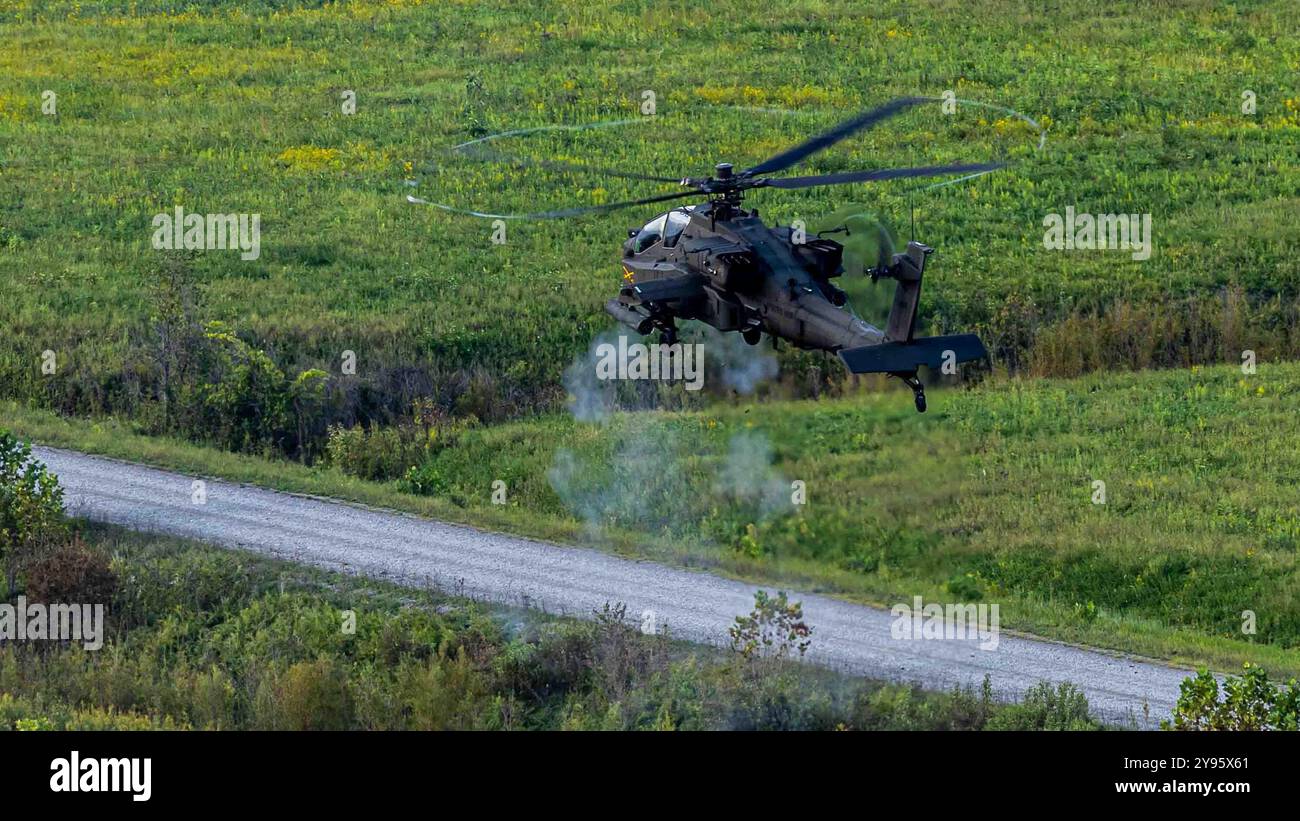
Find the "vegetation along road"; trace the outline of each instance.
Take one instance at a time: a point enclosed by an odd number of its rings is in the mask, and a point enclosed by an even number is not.
[[[178,474],[42,446],[33,453],[60,477],[70,514],[144,530],[166,533],[411,585],[431,585],[452,593],[583,617],[609,603],[619,603],[660,627],[667,624],[676,637],[709,644],[723,643],[735,616],[750,610],[756,587],[746,583],[597,552],[497,534],[411,516]],[[998,695],[1018,695],[1040,680],[1078,684],[1099,718],[1150,725],[1171,712],[1185,671],[1146,661],[1022,637],[1000,636],[994,649],[982,649],[979,639],[915,640],[893,638],[890,612],[818,596],[796,594],[814,631],[808,660],[848,672],[919,684],[934,689],[980,685],[987,674]]]

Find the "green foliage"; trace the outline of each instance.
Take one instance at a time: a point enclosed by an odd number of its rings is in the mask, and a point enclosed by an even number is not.
[[[385,481],[405,476],[423,458],[425,447],[416,431],[408,426],[364,429],[360,424],[349,428],[337,426],[331,428],[325,447],[324,462],[350,475],[363,479]],[[417,494],[424,491],[413,489]]]
[[[991,717],[996,715],[1004,706],[995,701],[990,679],[986,676],[978,693],[972,688],[957,687],[945,694],[943,700],[936,700],[914,686],[889,685],[874,691],[859,694],[852,716],[852,728],[864,730],[978,730],[986,727]]]
[[[218,343],[218,363],[212,381],[204,386],[200,399],[222,443],[231,450],[247,452],[274,452],[284,445],[283,438],[289,419],[289,384],[284,374],[266,353],[249,345],[220,323],[213,323],[208,326],[207,339]]]
[[[62,490],[55,476],[49,473],[44,464],[31,457],[31,448],[4,429],[0,429],[0,555],[6,566],[6,591],[11,596],[15,594],[17,577],[21,564],[29,560],[44,546],[59,538],[64,531]]]
[[[1180,696],[1171,720],[1161,722],[1164,729],[1199,731],[1219,730],[1234,731],[1283,730],[1300,731],[1300,686],[1294,678],[1281,687],[1270,683],[1263,668],[1248,663],[1240,676],[1227,676],[1221,688],[1218,679],[1206,670],[1184,680],[1180,687]]]
[[[313,368],[301,372],[293,381],[288,389],[289,399],[296,424],[296,447],[301,461],[305,463],[310,445],[308,431],[312,426],[312,420],[318,419],[325,400],[325,389],[329,376],[325,371]]]
[[[432,462],[428,462],[410,467],[402,478],[401,487],[406,492],[423,496],[438,496],[447,494],[450,484],[443,476],[440,468]]]
[[[0,731],[21,731],[82,730],[91,731],[166,730],[185,729],[168,718],[158,718],[132,712],[122,713],[112,709],[93,708],[83,709],[72,709],[64,705],[46,706],[40,698],[16,697],[10,693],[0,692]]]
[[[212,435],[222,446],[235,451],[264,454],[297,453],[305,462],[325,401],[329,375],[323,370],[310,368],[293,377],[286,375],[267,353],[248,344],[221,322],[210,322],[204,337],[213,344],[211,369],[195,390],[202,420],[198,430],[201,435]]]
[[[447,602],[427,594],[183,543],[98,528],[88,535],[90,550],[114,553],[120,584],[110,611],[116,614],[107,644],[97,652],[76,645],[32,649],[11,642],[0,646],[0,730],[85,728],[306,729],[828,729],[982,728],[1002,707],[964,692],[928,693],[848,679],[809,666],[769,658],[763,676],[705,649],[676,644],[667,634],[643,635],[622,605],[606,605],[588,621],[536,618],[507,633],[499,616],[467,602]],[[341,630],[343,609],[356,612],[355,633]]]
[[[813,628],[803,621],[803,612],[800,602],[789,602],[786,592],[781,591],[774,597],[762,589],[754,592],[754,608],[748,615],[737,616],[734,625],[729,628],[732,650],[748,661],[758,659],[786,659],[793,651],[802,657],[810,645]]]
[[[1032,730],[1063,731],[1096,729],[1099,725],[1089,715],[1087,698],[1073,684],[1066,682],[1054,687],[1048,682],[1041,682],[1029,690],[1021,703],[1009,705],[991,717],[985,729],[1021,731]]]
[[[295,663],[286,670],[278,683],[280,691],[276,696],[279,715],[268,720],[272,727],[294,730],[341,730],[351,728],[353,721],[353,709],[346,674],[336,666],[332,659],[322,658],[310,662],[304,661]]]

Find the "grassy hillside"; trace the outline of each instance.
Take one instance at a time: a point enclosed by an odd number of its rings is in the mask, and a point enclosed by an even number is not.
[[[973,391],[938,391],[926,416],[913,413],[909,399],[897,393],[866,399],[721,405],[699,412],[614,414],[601,422],[579,423],[566,416],[447,433],[426,445],[420,466],[405,480],[377,484],[346,475],[337,467],[303,468],[136,436],[120,423],[80,424],[11,406],[0,409],[0,423],[39,440],[299,491],[329,494],[497,528],[560,539],[888,604],[920,595],[946,601],[999,601],[1005,625],[1042,634],[1232,669],[1248,659],[1283,674],[1300,670],[1300,588],[1296,559],[1300,528],[1300,455],[1294,448],[1300,364],[1265,364],[1251,377],[1229,367],[1087,377],[1077,380],[994,382]],[[795,481],[804,482],[806,505],[791,504]],[[493,482],[505,482],[505,505],[492,503]],[[1242,633],[1245,610],[1255,613],[1256,634]]]
[[[657,117],[628,127],[512,139],[502,148],[529,157],[557,156],[669,175],[705,173],[717,159],[748,163],[892,95],[945,93],[1020,110],[1048,128],[1047,142],[1007,113],[963,104],[952,117],[932,105],[808,163],[806,172],[1003,157],[1015,163],[1007,172],[915,195],[918,234],[939,249],[922,305],[927,327],[980,329],[1002,363],[1042,373],[1236,359],[1244,347],[1268,356],[1300,353],[1294,320],[1299,271],[1291,217],[1300,201],[1294,144],[1300,133],[1300,40],[1288,3],[1164,2],[1103,10],[1079,0],[1054,3],[1048,13],[1023,3],[799,1],[770,16],[743,2],[341,3],[0,2],[0,281],[0,392],[75,413],[111,412],[143,419],[153,430],[216,437],[200,411],[178,423],[171,409],[215,370],[183,347],[205,321],[222,320],[293,374],[316,366],[332,374],[323,420],[393,419],[425,395],[453,415],[497,419],[559,407],[561,372],[609,322],[599,307],[618,284],[617,251],[624,229],[649,211],[547,224],[511,223],[505,245],[491,244],[489,224],[403,204],[409,177],[429,199],[508,212],[646,194],[640,183],[444,161],[439,150],[479,135],[538,125],[638,118],[644,90],[656,92]],[[261,258],[213,250],[166,262],[150,245],[153,216],[179,205],[192,212],[261,213]],[[1143,263],[1124,253],[1044,251],[1042,219],[1065,210],[1153,214],[1155,254]],[[908,198],[903,183],[799,193],[762,192],[764,215],[788,222],[856,204],[905,226]],[[788,389],[800,396],[841,378],[838,363],[789,352],[781,356]],[[340,373],[343,350],[357,353],[357,375]],[[41,374],[42,351],[56,353],[58,374]],[[1257,113],[1241,113],[1243,90],[1257,95]],[[343,91],[356,92],[356,114],[342,113]],[[861,283],[852,289],[861,306],[875,304]],[[42,113],[44,91],[56,93],[54,113]]]

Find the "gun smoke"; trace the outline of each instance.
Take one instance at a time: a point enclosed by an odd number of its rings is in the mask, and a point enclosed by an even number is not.
[[[696,538],[706,533],[705,523],[721,506],[756,524],[791,508],[790,483],[774,466],[773,446],[762,432],[748,430],[731,435],[725,451],[703,451],[697,438],[687,435],[694,423],[651,412],[680,409],[688,403],[681,386],[646,380],[600,380],[595,373],[601,345],[619,345],[620,331],[601,333],[565,372],[564,383],[570,397],[569,408],[577,421],[598,424],[605,446],[590,454],[559,448],[547,479],[566,507],[586,522],[589,536],[595,539],[611,527]],[[775,356],[746,344],[736,336],[701,327],[698,331],[709,351],[707,382],[741,394],[751,394],[778,372]],[[615,418],[615,411],[642,411],[634,417]]]

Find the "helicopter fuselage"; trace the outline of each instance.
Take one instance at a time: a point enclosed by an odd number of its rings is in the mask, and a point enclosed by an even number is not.
[[[883,343],[887,335],[844,309],[845,295],[830,281],[842,273],[842,247],[833,241],[816,238],[807,241],[789,228],[770,228],[752,211],[746,211],[726,202],[714,202],[664,213],[628,238],[623,253],[624,282],[617,306],[611,305],[611,314],[634,327],[645,328],[647,319],[669,341],[675,339],[674,318],[699,320],[721,331],[740,331],[752,345],[763,332],[802,348],[834,351]]]

